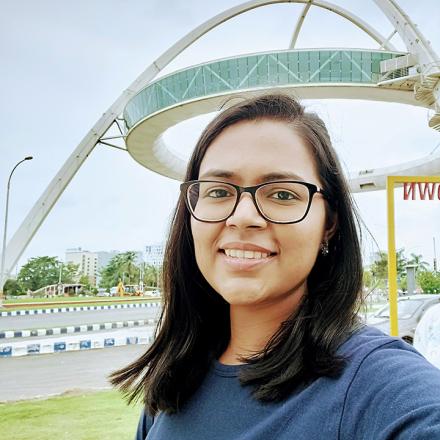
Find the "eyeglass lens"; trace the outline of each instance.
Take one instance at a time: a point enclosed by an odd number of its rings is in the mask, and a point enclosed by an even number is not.
[[[258,207],[265,217],[276,222],[293,222],[302,219],[306,212],[308,207],[310,194],[308,187],[300,183],[279,182],[277,183],[269,183],[262,186],[256,191],[256,199]],[[190,185],[187,190],[187,197],[190,208],[196,218],[207,221],[220,221],[230,216],[236,204],[237,198],[237,189],[229,184],[218,182],[198,182]]]

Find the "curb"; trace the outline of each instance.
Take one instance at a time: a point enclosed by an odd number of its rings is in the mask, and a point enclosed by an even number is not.
[[[96,306],[65,307],[57,308],[36,309],[30,310],[19,310],[7,312],[1,312],[1,316],[19,316],[30,315],[43,314],[60,313],[76,311],[106,310],[129,308],[158,307],[162,305],[160,302],[151,302],[147,303],[123,304]]]
[[[57,327],[53,328],[45,329],[20,330],[0,331],[0,339],[6,339],[30,337],[59,335],[76,333],[85,332],[126,328],[150,325],[155,325],[158,321],[157,319],[149,319],[145,320],[135,320],[111,322],[91,324],[87,324],[76,326]]]
[[[73,351],[84,351],[94,349],[108,348],[118,346],[137,344],[142,344],[146,345],[152,343],[154,339],[154,335],[147,335],[143,334],[139,335],[108,337],[102,336],[86,337],[79,339],[72,336],[51,342],[44,340],[38,343],[16,343],[13,345],[0,345],[0,358],[43,354],[58,353]]]

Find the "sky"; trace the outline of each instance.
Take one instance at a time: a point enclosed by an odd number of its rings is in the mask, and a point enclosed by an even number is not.
[[[2,12],[0,16],[0,120],[0,206],[1,232],[3,226],[7,179],[14,165],[28,154],[35,157],[15,170],[11,185],[8,232],[10,238],[51,180],[89,129],[141,72],[181,37],[206,20],[228,8],[240,4],[237,0],[208,2],[201,0],[175,1],[141,0],[78,0],[74,2],[54,0],[0,0]],[[161,243],[167,235],[170,216],[177,200],[179,183],[143,168],[125,152],[98,145],[72,180],[20,258],[17,269],[31,257],[50,255],[64,259],[66,249],[76,247],[93,251],[116,250],[143,250],[147,244]],[[393,103],[352,100],[314,100],[304,102],[309,110],[317,112],[325,121],[346,172],[390,165],[427,155],[440,144],[440,133],[428,128],[428,110]],[[257,9],[230,20],[198,40],[162,71],[161,75],[202,62],[235,55],[262,51],[287,49],[301,6],[296,4],[277,4]],[[403,201],[402,190],[396,190],[396,245],[409,253],[422,254],[432,267],[434,236],[437,244],[437,259],[440,255],[440,201]],[[311,8],[297,43],[298,48],[340,47],[355,48],[378,48],[376,43],[346,20],[318,8]],[[354,195],[361,215],[372,236],[365,236],[364,247],[366,255],[387,247],[386,209],[385,190]],[[440,54],[440,10],[437,0],[398,0],[400,4]],[[188,156],[204,126],[213,115],[207,115],[182,123],[165,135],[174,150],[184,157]],[[334,0],[337,4],[355,13],[388,37],[393,29],[374,1]],[[401,50],[405,47],[396,35],[391,41]]]

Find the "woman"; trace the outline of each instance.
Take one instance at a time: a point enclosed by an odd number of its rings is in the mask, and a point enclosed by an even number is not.
[[[356,316],[361,299],[362,267],[355,212],[348,188],[324,123],[315,115],[306,113],[301,105],[291,97],[277,94],[261,96],[242,101],[219,114],[205,129],[191,157],[172,224],[164,261],[164,303],[155,341],[143,356],[127,367],[113,374],[111,382],[130,394],[130,401],[142,396],[146,408],[139,421],[137,440],[188,439],[355,439],[440,438],[440,373],[403,341],[362,325]]]

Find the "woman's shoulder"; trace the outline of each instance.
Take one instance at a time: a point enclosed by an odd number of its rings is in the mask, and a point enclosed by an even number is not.
[[[365,326],[350,337],[340,348],[340,352],[348,356],[349,383],[346,390],[341,427],[357,424],[359,432],[369,433],[366,438],[395,438],[396,429],[401,429],[405,434],[404,438],[414,438],[415,433],[421,438],[439,438],[440,432],[440,370],[432,365],[414,348],[399,338],[389,336],[374,328]],[[368,437],[371,433],[374,427],[374,436]],[[429,437],[430,433],[435,433],[435,437]]]
[[[423,381],[431,383],[438,393],[440,403],[440,370],[431,364],[413,347],[400,338],[390,336],[373,327],[363,325],[346,338],[335,354],[345,360],[346,364],[338,383],[345,388],[346,397],[349,401],[351,396],[361,392],[371,397],[376,393],[382,394],[383,390],[392,388],[396,393],[400,387],[405,387],[411,381],[413,390]]]
[[[135,440],[145,440],[148,433],[150,429],[154,422],[154,417],[149,414],[148,413],[144,408],[141,412],[141,413],[138,424],[136,433]]]
[[[419,352],[413,347],[398,337],[394,337],[386,334],[380,330],[367,325],[362,325],[350,334],[340,346],[337,351],[337,354],[353,360],[361,362],[373,353],[377,351],[381,352],[390,348],[398,350],[404,356],[408,353],[416,354],[417,356],[421,356]]]

